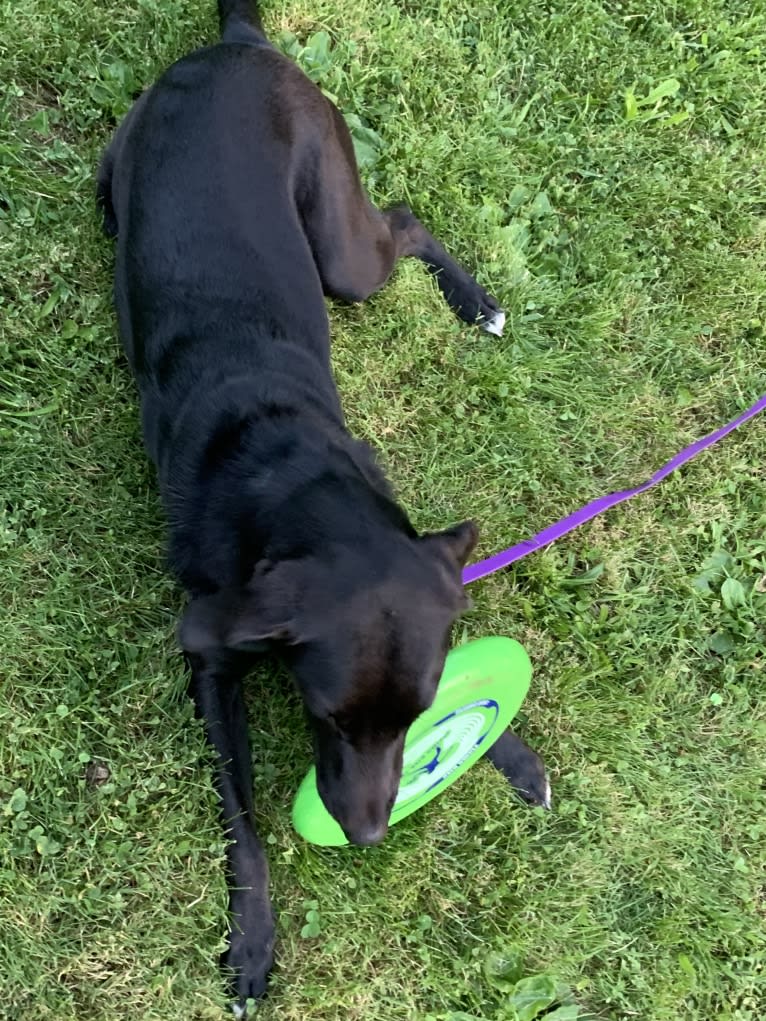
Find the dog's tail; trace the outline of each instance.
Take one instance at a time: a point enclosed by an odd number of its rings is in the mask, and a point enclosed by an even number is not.
[[[265,34],[262,27],[257,0],[218,0],[219,21],[222,39],[226,41],[235,41],[246,35],[252,36],[253,32],[265,39]]]

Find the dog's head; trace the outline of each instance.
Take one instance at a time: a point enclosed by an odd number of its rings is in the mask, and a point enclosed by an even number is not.
[[[319,794],[352,843],[373,844],[383,839],[400,780],[404,741],[409,726],[433,701],[449,646],[450,630],[455,619],[469,604],[462,587],[461,571],[477,540],[477,529],[469,521],[447,530],[413,539],[403,535],[390,544],[384,563],[364,559],[361,554],[329,548],[318,556],[258,564],[248,585],[236,594],[220,593],[191,602],[179,629],[180,642],[187,652],[202,652],[218,648],[249,650],[269,641],[281,644],[301,695],[313,735]]]

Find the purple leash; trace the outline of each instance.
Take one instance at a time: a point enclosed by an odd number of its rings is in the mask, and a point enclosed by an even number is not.
[[[584,523],[614,506],[646,491],[660,482],[671,473],[766,408],[766,393],[755,404],[726,425],[685,448],[659,469],[649,480],[634,488],[615,492],[594,500],[539,532],[532,537],[486,559],[471,565],[463,571],[462,579],[464,584],[468,584],[502,569],[565,535]]]

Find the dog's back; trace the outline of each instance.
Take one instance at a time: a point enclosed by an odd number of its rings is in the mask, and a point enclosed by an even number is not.
[[[170,68],[134,109],[113,145],[112,203],[119,228],[115,289],[123,342],[141,391],[144,433],[149,452],[162,471],[167,444],[179,430],[179,418],[190,415],[198,428],[204,415],[219,415],[221,400],[232,404],[231,413],[253,413],[264,400],[278,400],[280,374],[288,373],[293,396],[303,380],[312,407],[323,405],[334,420],[342,418],[329,368],[329,333],[320,277],[294,199],[301,190],[314,139],[329,116],[323,98],[292,63],[255,37],[252,43],[224,43],[193,53]]]

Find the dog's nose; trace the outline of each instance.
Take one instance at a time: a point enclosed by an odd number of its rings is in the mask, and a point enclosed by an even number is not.
[[[360,846],[372,846],[380,843],[386,835],[388,828],[387,822],[383,822],[378,824],[370,824],[360,828],[346,831],[346,835],[351,843]]]

